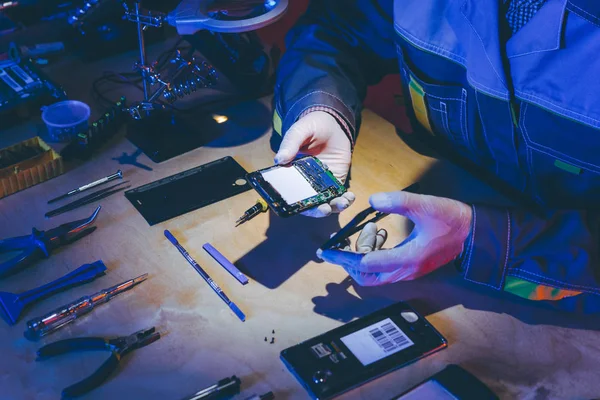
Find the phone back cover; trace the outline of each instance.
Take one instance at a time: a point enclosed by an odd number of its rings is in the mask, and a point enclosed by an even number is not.
[[[220,159],[125,192],[126,197],[151,226],[228,198],[251,189],[245,178],[247,172],[231,156]],[[244,184],[240,185],[235,182],[240,179],[244,179]]]

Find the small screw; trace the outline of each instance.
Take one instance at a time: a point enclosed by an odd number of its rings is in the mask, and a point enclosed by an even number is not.
[[[271,340],[270,344],[274,344],[275,343],[275,339],[274,336]]]
[[[272,330],[272,334],[275,334],[275,330]]]
[[[265,337],[264,340],[266,343],[268,341],[267,337]]]

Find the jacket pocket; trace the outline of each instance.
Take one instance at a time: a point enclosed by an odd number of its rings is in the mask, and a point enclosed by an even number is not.
[[[600,131],[588,126],[559,116],[528,103],[523,103],[521,115],[521,128],[527,149],[527,162],[532,184],[532,189],[539,202],[545,205],[553,207],[584,208],[598,207],[600,199]]]
[[[432,135],[445,138],[465,152],[473,150],[470,143],[468,128],[467,111],[468,93],[466,89],[461,86],[447,83],[439,84],[429,80],[413,68],[409,67],[408,62],[403,59],[401,50],[398,50],[399,60],[404,87],[408,89],[408,98],[412,106],[417,122]]]

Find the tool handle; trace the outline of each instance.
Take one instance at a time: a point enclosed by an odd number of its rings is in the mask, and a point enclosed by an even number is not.
[[[114,174],[97,180],[88,184],[82,186],[77,189],[76,188],[77,192],[82,192],[91,188],[113,181],[113,180],[122,178],[122,174],[120,170]]]
[[[75,286],[81,285],[92,281],[104,274],[107,268],[101,260],[100,260],[90,264],[86,264],[67,274],[47,284],[20,294],[18,296],[24,305],[30,304],[39,300]]]
[[[223,267],[231,274],[241,283],[245,285],[248,283],[248,278],[233,264],[222,254],[215,248],[211,244],[207,243],[203,245],[203,249],[207,252]]]
[[[228,305],[230,308],[235,314],[242,322],[245,322],[246,317],[245,315],[234,302],[230,302]]]
[[[23,335],[28,339],[34,341],[39,339],[44,336],[56,331],[80,317],[90,312],[94,309],[94,302],[90,296],[85,296],[75,301],[52,311],[41,317],[35,318],[27,322],[27,328]]]
[[[16,272],[17,269],[23,268],[31,262],[48,255],[46,244],[40,239],[43,233],[34,229],[31,235],[22,236],[1,240],[0,241],[0,253],[16,252],[15,256],[1,263],[0,264],[0,277]]]
[[[63,398],[69,398],[81,396],[98,387],[115,371],[119,363],[119,357],[116,353],[112,353],[110,357],[90,376],[64,389],[62,393]]]
[[[109,345],[105,339],[101,337],[87,337],[83,338],[75,338],[62,340],[51,343],[40,348],[37,352],[38,361],[41,360],[70,352],[78,351],[97,350],[105,350],[109,349]]]

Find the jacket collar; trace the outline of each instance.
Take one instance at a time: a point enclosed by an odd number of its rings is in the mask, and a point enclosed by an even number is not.
[[[568,1],[582,3],[588,0],[548,0],[528,23],[509,39],[506,45],[506,54],[510,58],[528,54],[555,50],[559,49],[564,17]],[[500,48],[502,39],[499,34],[504,30],[504,16],[499,14],[501,1],[495,0],[465,0],[462,9],[463,14],[475,32],[481,39],[492,64],[496,55],[501,53]]]
[[[506,45],[506,50],[508,58],[518,57],[530,54],[558,50],[561,45],[561,40],[564,27],[564,21],[567,3],[567,0],[548,0],[529,22],[522,27],[518,32],[509,39]]]

